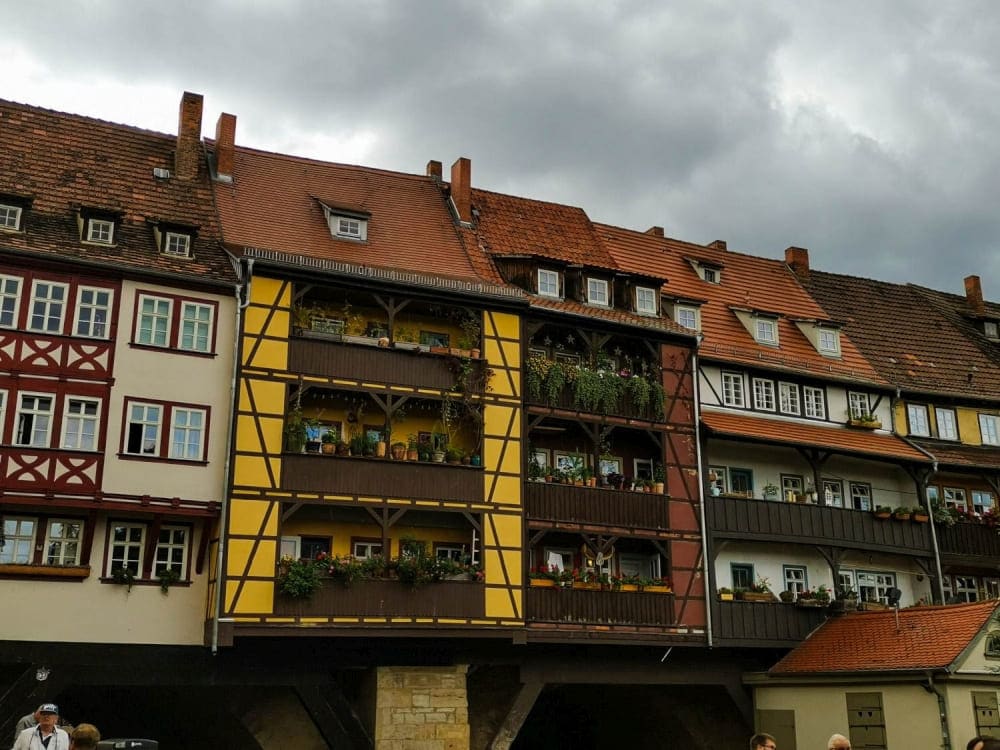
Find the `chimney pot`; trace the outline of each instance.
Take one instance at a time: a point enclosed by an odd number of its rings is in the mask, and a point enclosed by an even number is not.
[[[235,132],[236,122],[236,116],[228,113],[221,113],[217,122],[215,141],[215,162],[217,179],[226,182],[231,181],[234,169]]]
[[[436,160],[429,160],[426,166],[426,175],[440,182],[442,179],[443,171],[441,162]]]
[[[653,226],[647,229],[645,233],[660,238],[664,237],[664,231],[663,227],[659,226]]]
[[[203,99],[202,95],[184,91],[180,105],[178,132],[175,153],[175,174],[179,179],[192,180],[197,178],[200,158],[200,148]]]
[[[471,210],[471,161],[467,158],[461,157],[451,166],[451,198],[460,221],[464,223],[471,223],[472,219]]]
[[[985,306],[981,286],[981,281],[979,275],[969,275],[964,280],[965,289],[968,304],[975,314],[980,316],[985,314]]]
[[[809,261],[809,252],[807,248],[803,248],[792,246],[785,249],[785,262],[800,280],[808,280],[810,268]]]

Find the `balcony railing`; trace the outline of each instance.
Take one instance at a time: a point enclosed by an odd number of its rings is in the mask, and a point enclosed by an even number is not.
[[[294,373],[345,378],[362,381],[450,391],[456,383],[456,376],[452,369],[453,358],[449,355],[351,344],[337,341],[292,337],[289,342],[289,370]],[[481,369],[486,365],[482,360],[471,360],[472,367]],[[471,383],[482,383],[482,378],[476,375],[466,379]]]
[[[527,482],[524,486],[524,501],[528,519],[556,522],[568,522],[634,528],[669,529],[669,504],[665,495],[643,493],[551,483]]]
[[[640,409],[633,401],[630,395],[626,392],[619,397],[616,403],[608,408],[606,414],[613,416],[638,419],[650,421],[664,421],[664,416],[662,411],[658,413],[655,409],[652,401]],[[533,398],[527,391],[525,395],[526,404],[547,407],[575,412],[587,413],[587,411],[576,404],[572,387],[565,387],[556,399],[549,401],[543,396],[539,398]]]
[[[277,594],[274,601],[274,614],[284,616],[313,617],[335,616],[344,617],[410,617],[464,619],[481,618],[485,612],[485,588],[483,583],[472,581],[444,581],[413,588],[397,580],[361,579],[346,587],[334,581],[328,581],[309,600],[296,600]]]
[[[733,646],[782,647],[794,646],[828,618],[828,611],[824,608],[802,608],[787,604],[778,603],[734,601],[729,602],[715,601],[711,604],[714,639],[717,645]]]
[[[283,456],[281,489],[292,491],[384,497],[395,497],[472,502],[482,502],[484,495],[483,471],[478,468],[440,463],[405,461],[359,457],[343,457],[320,454],[288,453]]]
[[[974,523],[957,523],[950,527],[938,525],[936,531],[941,554],[947,557],[942,561],[948,564],[983,564],[986,558],[991,558],[991,568],[1000,556],[1000,536],[997,529]]]
[[[887,551],[915,556],[930,556],[932,551],[929,524],[877,519],[871,513],[833,507],[799,503],[792,503],[728,496],[706,498],[707,519],[710,533],[717,538],[760,540],[811,544],[877,551]]]
[[[568,623],[602,625],[631,625],[666,626],[674,624],[674,594],[583,590],[560,588],[538,588],[528,587],[526,591],[526,619],[531,622]]]

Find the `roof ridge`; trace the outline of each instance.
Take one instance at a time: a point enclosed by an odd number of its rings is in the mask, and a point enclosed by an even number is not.
[[[366,173],[375,173],[421,181],[433,182],[433,179],[426,175],[355,164],[330,161],[291,154],[286,154],[243,145],[237,145],[233,148],[238,152],[250,153],[264,157],[270,157],[282,161],[314,164],[314,165],[354,170]],[[205,138],[205,143],[215,145],[215,139]]]
[[[583,207],[572,204],[564,203],[548,200],[532,198],[478,187],[471,187],[473,193],[481,193],[528,202],[573,209],[582,213],[585,215],[593,228],[596,224]]]
[[[176,139],[176,134],[163,132],[124,123],[101,119],[93,116],[56,110],[39,106],[6,99],[0,99],[0,107],[8,106],[45,115],[87,122],[92,124],[113,127],[135,133],[156,136],[171,139]]]

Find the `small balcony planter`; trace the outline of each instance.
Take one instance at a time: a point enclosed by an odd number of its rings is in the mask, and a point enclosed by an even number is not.
[[[672,593],[672,588],[668,585],[663,585],[655,584],[653,585],[643,585],[641,589],[643,593],[668,594]]]
[[[882,422],[876,419],[858,419],[852,418],[847,421],[847,425],[853,428],[873,430],[877,430],[882,428]]]
[[[891,507],[886,506],[877,506],[874,511],[873,514],[877,519],[882,520],[887,520],[893,515]]]
[[[572,581],[572,588],[576,590],[594,590],[598,591],[601,590],[602,584],[596,581]]]
[[[734,594],[732,590],[726,587],[721,587],[718,591],[720,601],[734,601]]]
[[[529,578],[529,586],[536,588],[555,588],[557,585],[556,581],[550,578],[542,578],[538,577],[536,578]]]
[[[742,595],[742,601],[759,602],[773,602],[776,600],[772,592],[761,592],[745,591]]]
[[[893,517],[897,520],[902,521],[906,521],[910,520],[912,513],[910,508],[903,506],[901,506],[896,508],[893,512]]]
[[[927,523],[929,520],[929,516],[926,512],[922,511],[917,511],[912,514],[912,520],[918,523]]]

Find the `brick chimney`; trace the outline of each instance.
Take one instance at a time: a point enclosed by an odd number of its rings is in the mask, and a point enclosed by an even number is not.
[[[215,141],[215,157],[216,179],[223,182],[231,182],[234,168],[235,130],[236,126],[236,116],[228,113],[221,113],[217,122]]]
[[[664,231],[663,227],[659,226],[653,226],[645,231],[646,234],[661,238],[664,237]]]
[[[461,157],[451,166],[451,199],[459,219],[463,223],[472,223],[471,206],[471,161],[467,158]]]
[[[809,252],[807,248],[803,248],[792,246],[785,249],[785,261],[798,278],[804,281],[809,279]]]
[[[197,178],[200,158],[200,149],[203,96],[189,92],[184,92],[180,105],[178,133],[176,145],[174,171],[177,178],[185,180],[192,180]]]
[[[980,277],[976,275],[969,275],[964,280],[967,301],[970,307],[975,314],[981,316],[985,314],[985,307],[982,293]]]
[[[429,160],[426,166],[426,175],[439,183],[442,179],[443,172],[442,169],[442,165],[441,161]]]
[[[709,243],[708,247],[721,250],[727,250],[727,242],[724,240],[715,240]]]

